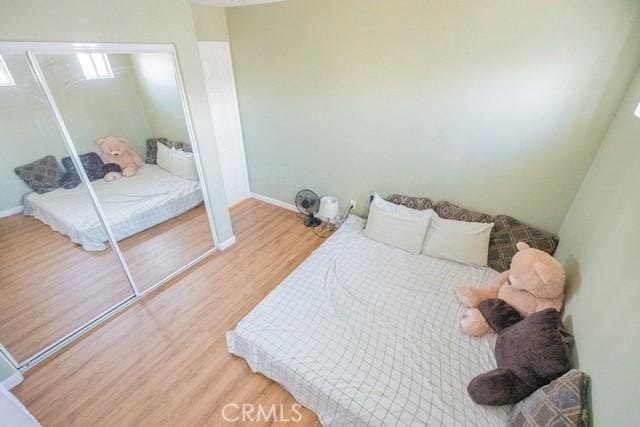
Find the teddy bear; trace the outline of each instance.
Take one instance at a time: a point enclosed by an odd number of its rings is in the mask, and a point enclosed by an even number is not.
[[[121,173],[114,169],[105,174],[105,181],[111,181],[118,179],[122,176],[129,177],[136,175],[139,167],[143,165],[142,159],[130,146],[125,138],[114,136],[109,136],[98,139],[96,142],[100,151],[100,156],[105,164],[117,164],[121,169]]]
[[[459,300],[470,309],[465,314],[461,322],[462,329],[465,334],[473,336],[481,336],[490,331],[490,327],[478,307],[481,302],[488,299],[497,298],[503,300],[513,307],[523,316],[527,316],[545,309],[550,308],[560,311],[563,305],[566,274],[563,267],[555,258],[543,251],[532,248],[524,242],[517,242],[517,252],[512,259],[511,268],[500,275],[496,285],[478,288],[469,286],[459,288],[455,291]]]
[[[517,403],[541,387],[558,378],[571,369],[571,345],[573,338],[564,328],[559,311],[553,308],[547,308],[523,318],[520,312],[503,300],[496,298],[482,301],[477,307],[491,327],[498,334],[495,346],[497,368],[473,378],[467,387],[471,397],[476,403],[495,406]]]

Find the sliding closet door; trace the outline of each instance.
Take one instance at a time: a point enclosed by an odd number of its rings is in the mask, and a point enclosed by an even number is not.
[[[122,53],[89,51],[64,54],[37,54],[36,58],[75,146],[81,157],[107,224],[116,240],[138,289],[143,293],[213,250],[214,243],[197,161],[182,103],[173,57],[170,52]]]
[[[108,241],[107,235],[60,131],[44,92],[38,84],[25,53],[9,53],[0,51],[0,228],[0,342],[17,364],[23,366],[84,327],[94,319],[133,297],[134,293],[123,268]],[[77,105],[75,111],[80,122],[84,121],[85,106]]]

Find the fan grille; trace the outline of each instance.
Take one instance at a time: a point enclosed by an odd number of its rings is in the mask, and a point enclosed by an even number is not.
[[[296,206],[301,213],[312,216],[318,212],[320,204],[320,199],[318,195],[311,190],[306,189],[301,191],[296,195],[295,202]]]

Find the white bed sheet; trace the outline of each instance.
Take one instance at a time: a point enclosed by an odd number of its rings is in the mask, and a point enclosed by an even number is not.
[[[362,220],[352,216],[348,221],[226,335],[229,352],[245,359],[254,372],[259,372],[281,384],[302,404],[315,412],[323,425],[488,426],[505,425],[509,407],[486,407],[475,404],[465,389],[473,377],[496,367],[494,352],[495,336],[472,338],[461,333],[459,323],[465,309],[454,296],[454,289],[460,285],[489,283],[499,275],[491,269],[465,265],[421,255],[414,255],[369,239],[362,234]]]
[[[121,240],[179,215],[199,205],[203,200],[200,183],[175,176],[155,165],[145,165],[139,169],[137,175],[108,183],[102,179],[92,183],[108,222],[117,240]],[[67,190],[62,188],[43,194],[30,193],[24,197],[25,214],[31,215],[49,225],[52,229],[70,237],[71,241],[80,244],[87,251],[105,250],[108,237],[95,211],[89,195],[84,185],[80,185],[76,188]]]

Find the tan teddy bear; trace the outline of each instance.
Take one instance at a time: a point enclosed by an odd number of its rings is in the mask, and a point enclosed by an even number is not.
[[[468,286],[457,289],[456,293],[460,301],[470,309],[464,314],[461,324],[464,334],[476,336],[485,335],[490,329],[489,325],[477,307],[484,300],[495,298],[503,300],[516,309],[523,317],[548,308],[553,308],[560,311],[563,304],[566,275],[562,266],[555,258],[543,251],[532,248],[524,242],[518,242],[517,247],[518,251],[511,261],[511,269],[502,273],[495,286],[478,288]]]
[[[130,146],[125,138],[113,136],[108,136],[98,139],[96,142],[100,150],[100,156],[105,164],[113,163],[119,165],[122,170],[122,175],[128,177],[136,175],[138,168],[143,165],[142,159]],[[109,181],[120,178],[115,173],[104,177]]]

